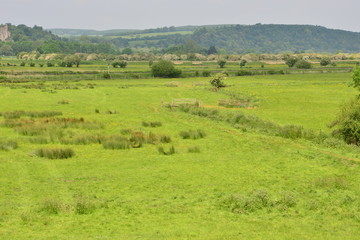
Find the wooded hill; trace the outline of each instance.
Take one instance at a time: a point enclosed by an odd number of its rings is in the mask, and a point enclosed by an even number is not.
[[[302,25],[257,24],[255,25],[223,25],[201,26],[166,27],[142,30],[112,30],[102,31],[67,29],[58,30],[62,35],[70,34],[72,38],[65,38],[54,35],[51,31],[47,31],[38,26],[30,27],[23,25],[8,25],[11,33],[11,42],[0,42],[0,55],[15,55],[23,51],[29,52],[35,50],[41,53],[74,53],[78,52],[87,53],[110,53],[115,54],[145,51],[145,52],[182,54],[195,53],[209,54],[218,52],[230,54],[263,53],[306,52],[333,53],[341,51],[347,53],[360,52],[360,33],[341,30],[328,29],[320,26]],[[89,34],[103,34],[98,36],[84,36]]]

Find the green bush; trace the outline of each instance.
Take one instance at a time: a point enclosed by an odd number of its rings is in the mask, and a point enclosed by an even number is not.
[[[131,143],[127,138],[120,136],[115,135],[113,136],[112,136],[103,141],[102,144],[104,149],[113,149],[111,150],[120,149],[130,149],[131,147]]]
[[[154,77],[173,78],[175,78],[180,77],[182,72],[174,67],[173,63],[169,61],[165,60],[159,60],[161,61],[152,64],[151,69],[152,73]]]
[[[250,71],[244,70],[240,70],[238,71],[237,71],[235,75],[238,76],[250,76],[254,74]]]
[[[332,135],[342,138],[346,143],[351,144],[360,145],[360,98],[356,96],[356,98],[350,101],[349,103],[342,106],[340,113],[336,120],[329,124],[329,128],[335,128]]]
[[[312,68],[312,64],[311,63],[304,60],[298,60],[295,65],[296,68],[303,69],[310,69]]]
[[[202,72],[202,76],[204,77],[208,77],[211,76],[211,71],[206,70]]]
[[[197,146],[190,146],[192,147],[188,147],[188,152],[191,153],[200,153],[200,148]]]
[[[226,63],[226,61],[224,60],[220,60],[216,63],[218,64],[220,68],[224,68]]]
[[[331,62],[330,58],[322,58],[320,62],[321,67],[322,66],[326,66],[331,64]]]

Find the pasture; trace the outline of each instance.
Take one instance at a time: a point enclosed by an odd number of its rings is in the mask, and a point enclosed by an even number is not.
[[[74,80],[63,74],[53,78],[39,72],[46,68],[2,67],[8,81],[0,82],[0,239],[225,239],[358,239],[360,232],[360,150],[331,137],[327,124],[334,120],[341,105],[358,93],[348,86],[352,73],[321,73],[244,76],[230,76],[224,82],[229,86],[219,91],[212,91],[207,77],[193,77],[174,79],[122,79],[114,77],[110,79],[92,78],[88,80],[80,72]],[[219,100],[243,100],[249,105],[242,107],[219,106]],[[147,63],[138,63],[117,71],[148,71]],[[106,65],[80,65],[79,71],[106,71]],[[197,99],[196,106],[171,106],[174,100]],[[184,64],[180,68],[191,71],[203,71],[199,67]],[[30,73],[18,78],[11,70]],[[213,62],[207,69],[219,70]]]

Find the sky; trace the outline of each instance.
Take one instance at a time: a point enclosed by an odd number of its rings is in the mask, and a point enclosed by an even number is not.
[[[320,0],[299,0],[295,1],[287,0],[175,0],[68,0],[0,0],[0,24],[11,23],[16,25],[23,24],[30,26],[38,25],[47,29],[54,28],[93,29],[99,30],[118,29],[143,29],[170,26],[228,24],[239,24],[252,25],[257,23],[268,24],[306,24],[322,26],[333,29],[339,29],[360,32],[360,17],[358,13],[360,8],[360,0],[344,0],[340,1]]]

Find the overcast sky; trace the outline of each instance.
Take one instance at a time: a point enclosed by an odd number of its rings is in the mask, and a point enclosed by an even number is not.
[[[199,25],[222,24],[253,24],[260,23],[267,24],[271,23],[278,24],[307,24],[323,26],[334,29],[340,29],[360,32],[360,0],[344,0],[340,1],[320,0],[209,0],[101,0],[0,0],[0,23],[25,24],[29,26],[37,25],[46,28],[74,28],[103,30],[110,29],[137,29],[154,28],[166,26]]]

